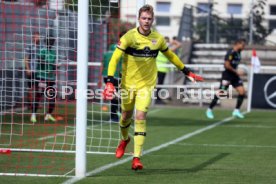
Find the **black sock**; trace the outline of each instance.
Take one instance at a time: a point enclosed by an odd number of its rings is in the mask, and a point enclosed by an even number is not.
[[[32,113],[36,113],[39,107],[39,103],[41,98],[41,95],[39,91],[35,91],[35,97],[33,102]]]
[[[117,114],[119,106],[119,102],[118,98],[113,98],[111,101],[111,116],[112,118],[116,118],[119,116]]]
[[[215,95],[215,96],[211,103],[209,107],[210,109],[214,109],[212,108],[216,105],[219,98]]]
[[[241,106],[243,102],[244,96],[245,95],[239,95],[237,99],[236,109],[239,109]]]
[[[48,114],[52,114],[53,110],[54,112],[55,104],[55,100],[52,100],[47,103],[49,103],[48,108]]]

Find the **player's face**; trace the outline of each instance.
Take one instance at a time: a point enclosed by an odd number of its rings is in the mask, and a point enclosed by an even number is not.
[[[245,42],[242,42],[238,44],[239,51],[243,51],[245,47]]]
[[[39,44],[40,40],[39,34],[35,34],[33,38],[35,44]]]
[[[170,43],[170,41],[168,37],[165,37],[165,40],[168,46]]]
[[[139,24],[141,29],[145,32],[149,32],[152,26],[154,18],[153,20],[153,18],[152,14],[149,12],[142,12],[138,20],[139,20]]]

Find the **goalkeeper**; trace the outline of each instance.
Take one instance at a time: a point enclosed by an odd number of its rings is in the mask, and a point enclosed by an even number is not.
[[[175,65],[178,69],[182,70],[185,75],[194,80],[202,81],[203,78],[191,72],[171,50],[169,50],[165,40],[158,32],[151,30],[152,24],[154,20],[154,16],[153,7],[150,5],[144,5],[139,11],[139,27],[130,30],[121,38],[113,55],[110,61],[108,69],[108,77],[106,86],[102,96],[106,99],[112,99],[115,88],[113,83],[114,81],[114,74],[116,70],[116,66],[123,55],[124,61],[123,59],[121,90],[125,93],[121,94],[121,101],[122,115],[120,119],[120,124],[122,139],[116,150],[116,157],[120,158],[124,155],[125,149],[130,140],[128,133],[132,119],[134,108],[136,108],[135,119],[134,148],[134,157],[132,163],[132,169],[136,170],[144,168],[140,160],[140,159],[146,134],[146,115],[151,102],[151,94],[156,84],[157,76],[156,58],[158,54],[159,50],[167,57],[169,61]]]

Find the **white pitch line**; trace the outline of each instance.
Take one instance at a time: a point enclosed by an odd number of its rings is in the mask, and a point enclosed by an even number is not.
[[[39,140],[40,140],[40,141],[49,139],[53,138],[57,136],[65,136],[67,135],[75,132],[74,128],[73,130],[66,131],[53,135],[45,136],[37,139]],[[161,111],[161,109],[155,109],[153,110],[148,112],[148,114],[151,114]],[[95,125],[94,127],[100,126],[102,124],[97,124],[99,125]],[[110,122],[107,122],[103,124],[107,124]],[[91,126],[90,124],[89,128]]]
[[[150,111],[146,114],[153,114],[158,112],[162,110],[163,109],[154,109]]]
[[[229,128],[227,127],[232,128],[255,128],[268,129],[272,129],[276,128],[276,126],[272,126],[262,125],[226,125],[221,127]]]
[[[230,147],[245,148],[276,148],[276,146],[262,145],[241,145],[225,144],[198,144],[182,143],[184,144],[180,143],[176,143],[175,145],[186,146],[195,146],[210,147]]]
[[[59,136],[65,136],[76,131],[72,130],[69,130],[71,131],[65,131],[67,132],[60,133],[53,135],[46,136],[39,138],[37,139],[41,141],[44,140],[49,139]]]
[[[164,143],[160,145],[147,150],[143,152],[143,155],[146,155],[160,150],[169,146],[190,138],[194,136],[202,133],[209,130],[214,128],[225,123],[234,119],[236,119],[233,117],[228,117],[223,120],[212,124],[206,127],[202,128],[190,133],[186,134],[171,141]],[[124,159],[105,165],[88,172],[87,174],[86,172],[86,176],[92,176],[114,167],[125,163],[130,161],[133,157],[131,156]],[[81,180],[85,178],[86,177],[74,177],[62,183],[65,184],[72,184]]]
[[[57,136],[63,136],[70,135],[70,134],[75,132],[75,130],[73,126],[71,126],[69,127],[73,129],[72,130],[66,131],[64,131],[60,133],[52,135],[41,137],[36,140],[44,140],[54,138]],[[109,124],[109,122],[103,122],[105,123],[94,125],[95,126],[91,125],[86,128],[89,128],[93,126],[93,128],[97,127],[104,124]],[[72,134],[71,136],[73,136]]]

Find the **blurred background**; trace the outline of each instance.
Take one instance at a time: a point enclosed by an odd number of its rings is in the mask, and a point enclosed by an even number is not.
[[[200,72],[206,79],[205,83],[201,85],[199,89],[210,88],[210,84],[218,87],[224,60],[224,55],[234,41],[239,38],[245,38],[248,44],[242,55],[242,63],[247,66],[251,63],[252,49],[256,49],[261,62],[263,66],[275,66],[275,59],[276,33],[274,29],[276,25],[276,0],[253,0],[249,1],[227,0],[223,1],[209,0],[190,1],[186,0],[147,0],[146,3],[151,4],[155,10],[155,18],[154,29],[158,30],[161,34],[168,37],[171,41],[176,40],[182,44],[175,51],[185,64],[195,65],[191,66],[195,72]],[[46,34],[54,35],[56,39],[55,45],[57,56],[58,69],[57,82],[59,87],[66,84],[75,88],[76,82],[77,16],[77,0],[1,0],[0,18],[0,31],[1,35],[0,58],[2,98],[0,106],[4,109],[22,105],[22,100],[26,96],[24,88],[24,73],[25,69],[23,61],[26,48],[32,44],[32,34],[39,31],[43,45]],[[100,0],[90,0],[89,13],[89,86],[92,90],[102,86],[103,56],[108,50],[111,44],[117,43],[120,32],[126,31],[136,26],[136,1],[124,0],[118,1]],[[189,84],[182,75],[171,68],[162,86],[168,88],[173,95],[176,87]],[[188,99],[185,103],[203,106],[211,101],[206,99]],[[175,105],[183,103],[171,96],[167,104]],[[249,78],[248,69],[243,66],[245,87]],[[275,72],[271,67],[261,68],[264,73]],[[74,98],[74,94],[68,97],[69,100]],[[232,103],[227,101],[224,106]]]

